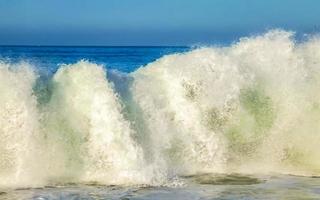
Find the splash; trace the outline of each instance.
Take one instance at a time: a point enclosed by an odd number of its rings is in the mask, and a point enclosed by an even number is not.
[[[290,173],[304,175],[318,175],[320,171],[319,151],[320,131],[319,81],[320,75],[320,40],[314,36],[303,42],[295,42],[293,33],[280,30],[272,30],[263,35],[239,39],[240,41],[227,47],[200,48],[184,53],[168,55],[129,74],[107,71],[101,66],[84,60],[72,65],[62,65],[52,78],[45,83],[37,81],[37,75],[28,64],[22,63],[18,66],[2,62],[0,69],[0,109],[1,113],[0,120],[0,167],[1,185],[26,180],[37,177],[41,183],[90,182],[105,184],[167,184],[168,180],[176,180],[176,177],[202,173]]]
[[[310,174],[319,172],[318,145],[320,138],[318,120],[320,116],[318,106],[319,98],[317,94],[319,77],[318,69],[320,62],[319,50],[320,46],[319,39],[313,38],[303,43],[296,44],[293,39],[293,33],[277,30],[251,38],[244,38],[232,46],[223,48],[200,48],[185,54],[169,55],[134,72],[135,82],[133,86],[133,90],[136,101],[143,111],[144,117],[154,145],[161,158],[165,158],[175,170],[179,167],[179,173],[216,172],[230,172],[237,171],[250,173],[255,172],[264,173],[273,172]]]
[[[33,185],[31,179],[39,176],[34,172],[35,167],[33,163],[37,161],[32,157],[38,155],[35,144],[39,127],[38,118],[38,112],[36,106],[37,105],[35,96],[33,95],[32,86],[35,82],[36,76],[31,67],[27,63],[22,63],[11,65],[0,61],[0,145],[0,186],[11,186],[18,182],[22,185]]]
[[[136,182],[144,179],[140,173],[143,162],[140,148],[133,139],[136,133],[130,127],[130,123],[121,115],[122,106],[118,97],[114,92],[111,84],[107,81],[104,69],[100,66],[83,61],[73,65],[63,65],[54,76],[52,82],[52,91],[51,98],[47,106],[47,118],[45,124],[45,133],[47,133],[50,160],[57,161],[52,166],[52,178],[58,174],[72,181],[100,182],[110,184],[114,184]]]

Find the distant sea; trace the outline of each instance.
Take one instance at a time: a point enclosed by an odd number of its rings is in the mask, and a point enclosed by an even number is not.
[[[9,60],[12,62],[26,61],[36,63],[38,67],[46,68],[52,71],[56,71],[60,63],[61,64],[70,64],[78,62],[80,60],[85,60],[95,62],[95,63],[104,65],[107,69],[115,69],[124,72],[131,72],[138,68],[154,61],[165,55],[188,51],[191,47],[183,46],[111,46],[0,46],[0,58],[3,60]]]

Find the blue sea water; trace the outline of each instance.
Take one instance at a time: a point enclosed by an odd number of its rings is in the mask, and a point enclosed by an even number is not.
[[[168,46],[135,46],[105,46],[107,47],[99,46],[98,47],[92,46],[0,46],[0,59],[6,59],[15,62],[24,61],[28,61],[36,64],[38,68],[44,68],[51,72],[55,72],[60,64],[72,64],[77,62],[80,60],[85,60],[104,65],[109,69],[115,69],[122,72],[131,72],[138,68],[154,61],[162,56],[181,52],[185,52],[191,49],[190,47]]]
[[[316,176],[294,176],[287,173],[282,174],[277,172],[273,173],[266,172],[265,174],[241,174],[237,173],[215,174],[203,173],[187,175],[169,177],[169,183],[157,185],[139,184],[128,184],[110,185],[97,182],[90,183],[84,182],[59,182],[37,187],[0,188],[0,199],[35,199],[37,200],[52,199],[121,199],[125,200],[132,199],[235,199],[319,199],[320,195],[320,179]],[[102,65],[109,71],[115,70],[125,73],[134,72],[139,68],[155,61],[163,56],[178,53],[183,53],[191,51],[193,47],[90,47],[86,46],[80,47],[46,46],[0,46],[0,60],[6,63],[13,63],[26,62],[32,64],[37,70],[41,77],[47,77],[52,78],[62,64],[75,64],[81,60],[85,60],[91,63]],[[201,55],[207,55],[206,50],[195,55],[200,57],[200,61],[207,59]],[[187,61],[180,66],[178,71],[183,71],[192,54]],[[256,103],[264,97],[260,95],[250,103]],[[262,117],[261,118],[265,117],[264,113],[260,113],[259,108],[254,107]],[[264,106],[270,101],[264,101],[263,104],[258,104],[258,106]],[[159,89],[155,83],[156,96]],[[233,62],[228,63],[223,67],[229,67]],[[195,74],[200,77],[205,76],[205,74]],[[246,158],[243,152],[239,156]],[[188,101],[194,97],[189,95]],[[173,121],[175,117],[171,117],[169,121]],[[265,113],[268,107],[263,107]],[[74,116],[81,113],[75,112]],[[181,120],[177,126],[181,124],[183,120]],[[263,55],[269,55],[268,52]],[[225,74],[219,78],[228,75]],[[203,81],[209,81],[204,78]],[[237,150],[242,151],[239,147]],[[176,157],[173,159],[180,159]]]

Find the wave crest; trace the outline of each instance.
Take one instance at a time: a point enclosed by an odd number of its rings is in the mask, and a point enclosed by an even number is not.
[[[200,48],[184,53],[168,55],[129,74],[106,71],[102,66],[82,60],[72,65],[62,65],[52,78],[45,83],[35,81],[38,76],[26,62],[18,65],[0,62],[0,153],[5,156],[0,157],[0,185],[18,184],[18,180],[30,180],[36,177],[42,184],[65,182],[97,182],[107,184],[162,184],[178,175],[214,172],[229,173],[233,172],[262,173],[276,172],[302,174],[319,174],[320,109],[319,104],[320,40],[316,36],[300,43],[294,42],[293,33],[275,29],[263,35],[241,39],[239,42],[227,47]],[[44,90],[36,90],[45,88],[45,94],[41,94]]]

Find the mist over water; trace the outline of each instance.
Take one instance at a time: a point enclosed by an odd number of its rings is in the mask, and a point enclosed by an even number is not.
[[[167,55],[130,73],[125,73],[107,69],[102,65],[83,60],[73,64],[62,64],[52,76],[43,78],[42,71],[35,65],[25,62],[16,63],[3,60],[0,65],[0,187],[33,186],[69,183],[89,183],[125,185],[141,184],[154,185],[180,185],[179,177],[207,173],[223,173],[266,174],[277,173],[301,175],[320,175],[320,97],[318,93],[320,86],[320,40],[316,35],[302,42],[295,42],[293,33],[280,30],[273,30],[261,35],[241,39],[230,46],[198,48],[186,52]]]

